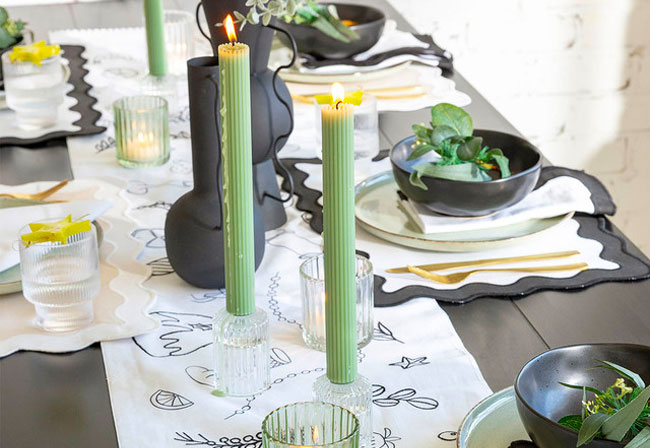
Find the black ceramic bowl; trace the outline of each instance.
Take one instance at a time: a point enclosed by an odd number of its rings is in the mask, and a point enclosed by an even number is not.
[[[421,203],[433,211],[441,214],[466,217],[487,215],[517,203],[533,190],[539,178],[542,158],[536,147],[524,139],[513,135],[497,131],[485,130],[475,130],[473,135],[483,137],[483,143],[492,148],[501,148],[510,161],[511,177],[482,182],[457,181],[427,176],[420,178],[429,190],[424,190],[410,183],[409,178],[414,166],[423,162],[419,159],[408,161],[408,157],[412,151],[411,147],[415,139],[414,135],[399,142],[391,151],[390,157],[395,179],[402,192],[412,200]]]
[[[340,19],[353,21],[359,24],[350,27],[359,35],[359,40],[352,40],[348,43],[343,42],[326,35],[314,27],[281,22],[277,24],[289,32],[295,40],[300,53],[306,53],[319,58],[330,59],[338,59],[347,58],[365,51],[369,49],[376,44],[382,34],[386,19],[385,14],[379,9],[363,5],[330,3],[336,6]]]
[[[564,387],[559,382],[595,387],[602,390],[613,384],[618,375],[612,371],[602,369],[586,370],[598,364],[598,360],[610,361],[637,372],[646,383],[650,383],[650,347],[630,344],[589,344],[558,348],[546,352],[529,361],[520,372],[515,383],[515,391],[518,411],[525,428],[533,441],[541,448],[575,448],[577,444],[577,433],[557,423],[563,416],[571,414],[580,414],[582,397],[582,391]],[[584,446],[586,448],[623,448],[623,444],[611,441],[595,440]]]

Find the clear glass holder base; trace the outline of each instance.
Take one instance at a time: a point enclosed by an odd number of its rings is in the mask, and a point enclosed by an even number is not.
[[[35,321],[36,325],[44,330],[52,332],[63,332],[76,330],[86,326],[91,323],[94,317],[93,312],[93,305],[92,301],[86,302],[69,306],[57,306],[35,305],[36,317]]]
[[[242,316],[232,315],[224,308],[216,314],[213,322],[214,344],[214,367],[215,389],[213,394],[217,396],[251,396],[268,389],[270,384],[270,366],[269,325],[267,313],[258,307],[253,314]]]
[[[161,76],[155,76],[148,74],[140,81],[140,91],[142,95],[157,96],[164,98],[168,104],[168,109],[170,113],[177,111],[178,103],[177,86],[178,78],[169,75]]]
[[[359,447],[363,447],[370,448],[372,444],[372,387],[370,382],[364,377],[359,374],[353,383],[345,384],[338,384],[332,383],[326,375],[322,375],[313,383],[313,397],[315,401],[320,401],[337,405],[349,410],[359,419],[360,427]]]

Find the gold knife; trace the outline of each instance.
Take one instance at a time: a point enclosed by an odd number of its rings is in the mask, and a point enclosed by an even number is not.
[[[420,265],[416,266],[417,268],[428,271],[437,271],[449,269],[491,265],[511,263],[527,261],[536,261],[556,259],[570,257],[581,253],[575,250],[571,251],[567,251],[522,256],[498,258],[479,260],[466,261],[443,263]],[[408,267],[387,268],[386,272],[393,273],[410,273]]]

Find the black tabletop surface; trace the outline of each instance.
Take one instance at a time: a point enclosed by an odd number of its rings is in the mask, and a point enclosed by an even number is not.
[[[495,390],[511,385],[520,367],[533,356],[552,347],[589,342],[628,342],[650,345],[650,321],[647,317],[650,301],[650,282],[644,281],[635,283],[607,283],[577,292],[541,292],[519,300],[481,299],[462,306],[443,305],[464,344],[475,358],[489,385]],[[96,344],[76,353],[58,355],[29,352],[20,352],[0,360],[0,448],[65,447],[115,448],[117,443],[100,346]],[[141,26],[142,2],[135,0],[8,8],[9,13],[28,22],[38,38],[45,38],[51,29],[129,26]],[[0,148],[0,183],[16,184],[40,180],[57,180],[72,177],[65,141],[51,142],[48,149]],[[459,73],[451,76],[458,89],[471,95],[472,103],[467,109],[473,117],[476,127],[517,133],[516,129],[483,98]],[[387,148],[410,134],[410,124],[425,121],[428,111],[383,113],[380,118],[381,146]],[[403,29],[413,29],[385,0],[354,0],[381,7]],[[197,2],[186,0],[165,0],[165,7],[193,10]]]

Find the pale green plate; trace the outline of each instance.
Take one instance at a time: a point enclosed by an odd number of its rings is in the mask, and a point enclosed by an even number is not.
[[[531,220],[521,223],[490,229],[432,234],[422,234],[416,226],[398,206],[398,187],[391,172],[385,172],[370,177],[356,186],[355,211],[357,222],[368,232],[378,237],[396,244],[426,250],[446,252],[469,252],[489,250],[515,245],[537,236],[546,231],[571,218],[573,213],[551,218]]]
[[[517,411],[514,388],[511,386],[486,398],[474,407],[467,415],[462,422],[457,435],[457,448],[508,448],[511,443],[518,440],[530,440],[524,428]]]

